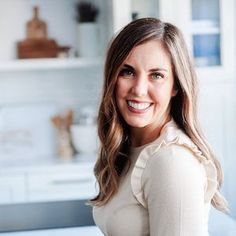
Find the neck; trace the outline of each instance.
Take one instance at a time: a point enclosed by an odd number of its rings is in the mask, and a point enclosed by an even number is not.
[[[152,125],[144,127],[139,128],[135,127],[136,128],[131,128],[131,145],[134,147],[142,146],[151,142],[152,142],[157,139],[160,135],[162,129],[166,123],[170,121],[171,118],[169,117],[165,118],[167,119],[163,119],[158,122],[158,125],[154,125],[156,126],[154,128]]]

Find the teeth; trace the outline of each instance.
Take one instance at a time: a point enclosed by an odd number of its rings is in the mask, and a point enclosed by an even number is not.
[[[143,110],[149,107],[150,105],[150,103],[137,103],[130,101],[128,101],[128,105],[133,108],[139,110]]]

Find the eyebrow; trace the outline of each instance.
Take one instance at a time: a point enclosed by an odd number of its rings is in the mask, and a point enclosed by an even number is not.
[[[153,68],[149,70],[150,72],[163,71],[168,72],[168,70],[164,68]],[[134,70],[135,70],[133,66],[132,68],[132,66],[128,64],[124,64],[123,67],[128,68]]]
[[[124,64],[123,67],[128,68],[132,70],[134,70],[134,67],[130,66],[132,65]]]

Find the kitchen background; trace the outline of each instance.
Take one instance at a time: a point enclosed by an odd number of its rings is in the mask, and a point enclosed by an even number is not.
[[[93,226],[90,207],[84,203],[96,193],[95,182],[92,171],[96,155],[97,144],[95,126],[96,113],[101,90],[104,56],[108,42],[113,34],[132,19],[147,16],[159,17],[166,21],[172,22],[181,28],[195,61],[200,84],[200,97],[199,112],[204,130],[224,168],[225,176],[223,191],[230,204],[230,217],[213,211],[210,221],[210,231],[213,236],[227,236],[236,234],[236,184],[235,180],[236,146],[236,86],[235,69],[236,37],[235,13],[236,9],[235,0],[93,0],[87,1],[95,7],[91,10],[92,20],[88,25],[81,17],[85,12],[78,10],[78,0],[0,0],[0,148],[0,231],[4,235],[50,235],[50,233],[58,235],[100,235],[99,230]],[[39,21],[29,23],[38,12]],[[14,230],[18,233],[9,233]]]

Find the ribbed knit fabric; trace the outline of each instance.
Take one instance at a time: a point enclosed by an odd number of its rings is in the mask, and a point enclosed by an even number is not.
[[[205,158],[196,146],[177,126],[173,119],[164,126],[158,139],[147,145],[132,149],[130,158],[132,162],[131,166],[127,174],[122,177],[118,193],[104,206],[93,208],[93,215],[96,223],[105,235],[110,236],[208,236],[208,217],[210,206],[210,202],[217,188],[216,174],[216,170],[213,163]]]

